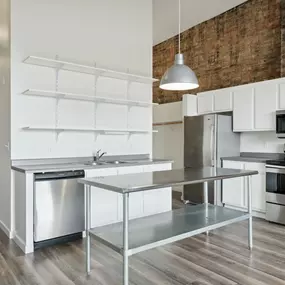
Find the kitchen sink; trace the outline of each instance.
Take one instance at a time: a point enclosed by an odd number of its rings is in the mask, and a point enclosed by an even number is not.
[[[109,164],[119,164],[130,163],[126,161],[113,160],[115,161],[107,161],[104,163]]]
[[[100,165],[108,165],[113,164],[117,165],[121,164],[130,163],[129,161],[113,160],[115,161],[94,161],[85,163],[85,165],[93,166]]]
[[[104,165],[108,164],[108,163],[101,161],[95,162],[97,161],[91,161],[93,162],[88,162],[83,165],[93,166],[100,165]]]

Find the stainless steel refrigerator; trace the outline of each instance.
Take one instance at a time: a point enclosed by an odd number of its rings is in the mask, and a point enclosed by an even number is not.
[[[240,135],[232,131],[232,115],[216,115],[209,115],[190,117],[184,117],[184,166],[187,168],[193,168],[205,166],[212,166],[221,167],[221,157],[236,156],[240,155]],[[203,203],[204,199],[203,194],[203,184],[196,184],[184,186],[183,193],[183,198],[184,200],[194,204]],[[208,183],[209,202],[217,205],[221,205],[222,197],[222,189],[220,181]]]

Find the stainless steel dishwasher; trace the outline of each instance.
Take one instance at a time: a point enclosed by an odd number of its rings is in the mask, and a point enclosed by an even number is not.
[[[77,179],[85,176],[84,170],[77,170],[73,171],[54,172],[44,173],[35,173],[35,179],[34,202],[34,244],[36,249],[43,246],[61,242],[66,242],[81,237],[84,230],[84,189],[83,185],[77,183]]]

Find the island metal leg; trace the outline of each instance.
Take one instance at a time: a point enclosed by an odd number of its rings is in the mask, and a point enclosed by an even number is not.
[[[252,179],[251,181],[252,177],[250,176],[247,177],[248,188],[248,212],[250,216],[248,222],[248,245],[250,250],[252,250],[253,244],[252,226]]]
[[[90,246],[90,220],[91,200],[91,186],[87,185],[85,185],[84,193],[85,209],[85,230],[86,234],[85,243],[85,250],[86,266],[86,270],[87,274],[90,274],[91,269],[90,264],[91,255]]]
[[[208,218],[208,183],[207,181],[203,183],[203,191],[204,199],[204,203],[207,207],[206,208],[206,218]],[[209,235],[209,231],[206,231],[206,235]]]
[[[128,253],[129,243],[128,245],[129,237],[129,227],[128,229],[129,221],[129,194],[127,193],[128,194],[123,194],[123,285],[127,285],[129,284],[128,259]]]

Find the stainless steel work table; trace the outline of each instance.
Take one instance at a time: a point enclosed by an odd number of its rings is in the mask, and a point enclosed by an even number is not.
[[[231,169],[209,167],[193,168],[123,175],[80,179],[77,181],[85,185],[85,217],[86,239],[86,269],[88,274],[90,271],[90,236],[103,243],[123,255],[123,285],[129,285],[128,266],[128,257],[134,254],[153,248],[170,243],[237,222],[248,219],[248,241],[249,249],[252,249],[252,234],[251,175],[257,175],[257,171]],[[155,189],[198,183],[204,183],[204,204],[192,206],[186,205],[180,209],[141,218],[135,219],[129,221],[129,194],[135,192],[157,190]],[[244,212],[230,209],[214,205],[208,204],[208,182],[218,180],[233,178],[247,176],[248,194],[248,212]],[[123,222],[90,229],[91,198],[90,200],[91,185],[92,186],[119,193],[123,195]]]

